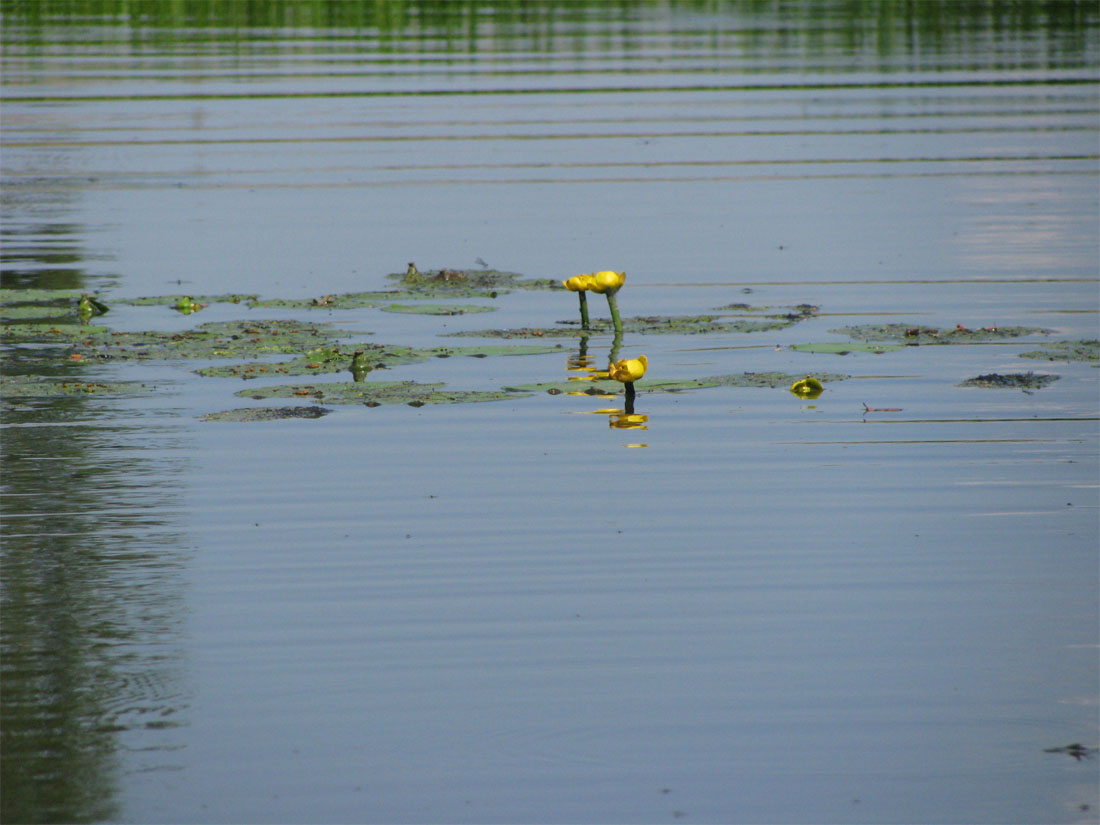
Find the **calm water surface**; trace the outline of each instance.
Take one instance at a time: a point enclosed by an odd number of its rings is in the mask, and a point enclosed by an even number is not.
[[[696,336],[625,336],[624,355],[648,354],[654,379],[760,371],[849,373],[812,403],[779,388],[638,394],[646,430],[608,427],[619,401],[561,394],[452,406],[338,407],[319,420],[250,424],[204,423],[203,414],[244,406],[236,380],[196,377],[193,361],[72,365],[63,349],[4,345],[4,371],[150,383],[149,395],[5,400],[3,438],[3,818],[5,822],[1097,822],[1097,762],[1043,749],[1098,741],[1098,372],[1093,363],[1019,359],[1043,341],[1097,338],[1100,17],[1092,4],[603,3],[197,4],[188,18],[172,3],[32,3],[3,3],[3,287],[98,290],[101,298],[239,292],[294,298],[381,288],[411,260],[422,268],[491,266],[546,278],[611,267],[630,273],[618,300],[626,315],[697,314],[733,303],[820,306],[820,314],[776,332]],[[116,306],[101,321],[116,329],[178,329],[242,317],[334,320],[383,342],[435,347],[445,332],[554,324],[576,314],[571,294],[518,291],[489,301],[497,312],[444,318],[362,310],[301,312],[219,304],[188,318],[161,307]],[[848,340],[830,330],[853,323],[1042,327],[1052,333],[1016,341],[834,356],[795,351],[791,344]],[[394,369],[393,376],[475,390],[565,378],[571,338],[559,354],[437,361]],[[968,376],[1032,371],[1061,377],[1038,392],[957,387]],[[588,351],[604,359],[611,341],[594,337]]]

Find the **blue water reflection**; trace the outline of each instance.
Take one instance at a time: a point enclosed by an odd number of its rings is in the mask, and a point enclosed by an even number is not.
[[[64,348],[3,342],[3,372],[154,385],[148,396],[3,397],[3,821],[382,822],[906,822],[1095,822],[1096,763],[1044,750],[1078,741],[1094,747],[1097,728],[1097,372],[1090,362],[1020,360],[1045,341],[1096,338],[1100,17],[1092,3],[327,3],[107,2],[4,4],[2,288],[98,291],[108,296],[249,292],[291,298],[380,289],[407,266],[490,266],[558,280],[606,261],[631,273],[620,299],[627,316],[696,314],[732,304],[821,307],[794,325],[761,333],[564,338],[561,354],[416,363],[392,377],[480,387],[577,385],[485,405],[338,407],[322,418],[239,425],[202,423],[202,414],[242,405],[240,380],[196,377],[193,362],[76,363]],[[210,317],[324,318],[390,342],[437,347],[455,330],[576,326],[572,295],[519,291],[492,299],[496,313],[438,319],[359,310],[208,307],[201,319],[115,306],[104,320],[113,329],[189,329]],[[617,349],[648,355],[653,380],[748,372],[848,374],[806,405],[781,386],[638,393],[634,404],[581,392]],[[799,352],[791,344],[841,341],[845,324],[899,322],[947,327],[1023,324],[1052,331],[1020,342],[832,354]],[[956,387],[970,375],[1033,370],[1061,378],[1033,394]]]

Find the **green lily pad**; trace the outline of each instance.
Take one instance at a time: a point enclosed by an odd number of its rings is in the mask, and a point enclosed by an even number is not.
[[[236,395],[255,399],[276,398],[312,398],[327,404],[365,404],[369,406],[405,404],[412,406],[493,401],[517,397],[516,392],[498,391],[468,391],[447,389],[444,383],[420,383],[409,381],[366,381],[362,382],[320,383],[310,385],[289,385],[269,386],[239,391]]]
[[[716,308],[717,311],[759,314],[767,314],[771,316],[791,321],[803,320],[816,314],[821,310],[818,306],[809,304],[801,304],[781,307],[761,306],[755,306],[745,303],[732,303]],[[776,312],[777,309],[782,310],[788,310],[785,312]]]
[[[313,349],[294,359],[281,362],[254,362],[206,367],[195,371],[206,377],[232,377],[248,379],[277,375],[297,376],[339,373],[350,370],[354,350],[363,350],[367,364],[373,369],[386,368],[423,362],[433,358],[506,356],[541,354],[561,351],[561,345],[538,345],[442,347],[423,349],[399,346],[357,343],[354,347],[327,346]]]
[[[450,316],[495,311],[496,307],[474,305],[438,304],[420,304],[416,305],[406,304],[390,304],[381,308],[383,311],[397,313]]]
[[[883,325],[857,325],[843,327],[829,332],[845,335],[857,340],[868,341],[898,341],[910,344],[945,344],[976,343],[1006,340],[1030,335],[1051,334],[1052,330],[1028,327],[990,327],[971,329],[960,326],[955,328],[939,328],[917,325],[895,324]]]
[[[76,290],[60,290],[29,288],[25,289],[19,288],[1,288],[0,293],[0,306],[5,306],[17,303],[71,301],[80,297],[82,293]]]
[[[499,271],[492,269],[473,270],[467,269],[441,269],[420,271],[411,263],[407,272],[389,274],[387,278],[399,283],[404,291],[424,297],[458,296],[467,297],[492,297],[516,289],[564,289],[560,281],[549,279],[523,279],[519,273]]]
[[[77,317],[71,301],[66,301],[64,305],[43,303],[35,303],[7,305],[0,308],[0,318],[7,320],[38,319],[46,319],[55,318],[60,319]]]
[[[330,326],[297,321],[277,320],[269,321],[244,321],[212,322],[179,332],[151,331],[113,331],[100,327],[55,328],[39,335],[37,340],[69,344],[78,353],[89,359],[112,360],[165,360],[203,358],[237,358],[267,354],[303,353],[313,350],[324,344],[330,345],[336,336]],[[342,330],[341,337],[353,334]]]
[[[54,378],[32,375],[15,375],[13,376],[0,376],[0,397],[9,398],[45,397],[96,395],[129,395],[155,391],[155,386],[139,382],[112,382],[84,381]]]
[[[280,298],[251,301],[249,306],[267,308],[316,309],[343,309],[372,308],[384,305],[386,302],[405,297],[404,293],[397,291],[373,291],[324,295],[302,299],[286,299]]]
[[[906,348],[903,344],[875,343],[863,341],[852,341],[847,343],[835,342],[809,343],[792,345],[790,349],[802,352],[835,354],[840,355],[846,355],[852,352],[866,352],[878,354]]]
[[[712,376],[694,379],[645,379],[635,382],[636,392],[675,392],[723,386],[732,387],[788,387],[795,381],[804,378],[804,374],[797,375],[775,372],[743,373]],[[530,393],[545,392],[550,394],[581,393],[588,395],[602,395],[622,393],[623,383],[609,380],[557,381],[504,387],[505,390]],[[845,380],[851,376],[825,373],[813,376],[823,383]]]
[[[623,319],[623,334],[678,334],[687,335],[717,333],[729,334],[758,332],[784,328],[794,322],[784,318],[758,321],[739,319],[713,315],[695,316],[648,316]],[[610,320],[598,319],[591,322],[589,330],[580,329],[580,321],[564,321],[556,327],[506,329],[495,329],[457,332],[448,334],[455,337],[514,338],[562,338],[585,337],[597,334],[613,334],[613,329]]]
[[[121,305],[142,306],[167,306],[176,307],[182,299],[190,298],[192,302],[206,305],[216,303],[229,303],[238,304],[255,300],[259,297],[254,294],[242,294],[231,293],[216,295],[184,295],[180,294],[174,295],[139,297],[135,298],[118,298],[112,299],[112,303]]]
[[[21,322],[5,323],[2,327],[3,336],[8,340],[23,343],[56,344],[62,346],[71,346],[82,340],[92,340],[110,333],[109,328],[93,325],[87,325],[71,320],[60,321],[52,317],[36,322]]]
[[[1040,389],[1057,380],[1061,376],[1029,372],[1025,373],[1002,374],[992,373],[967,379],[956,386],[962,387],[1001,388],[1029,390],[1035,390]]]
[[[204,421],[256,422],[263,421],[275,421],[291,419],[315,419],[327,414],[331,411],[319,406],[299,406],[295,407],[259,407],[243,408],[207,414],[202,417]]]
[[[1039,360],[1062,361],[1080,361],[1091,362],[1100,361],[1100,341],[1094,340],[1083,340],[1079,341],[1066,341],[1045,343],[1041,345],[1044,349],[1021,353],[1020,357]]]

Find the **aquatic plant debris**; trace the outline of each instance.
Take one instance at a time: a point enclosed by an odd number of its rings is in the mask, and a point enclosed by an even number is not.
[[[32,398],[87,395],[126,395],[151,392],[157,389],[156,385],[143,382],[84,381],[72,378],[61,378],[32,375],[0,375],[0,396],[6,399],[17,398]]]
[[[953,328],[939,328],[898,323],[879,325],[856,325],[830,330],[831,333],[845,335],[857,340],[902,342],[909,344],[946,344],[977,343],[1004,340],[1028,336],[1053,334],[1051,329],[1015,326],[1011,327],[988,326],[976,329],[972,329],[960,324]]]
[[[205,421],[223,421],[247,423],[252,422],[278,421],[292,419],[317,419],[332,411],[320,406],[284,406],[282,407],[256,407],[242,408],[207,414],[201,417]]]
[[[849,342],[830,342],[795,344],[790,346],[790,350],[819,354],[833,354],[843,356],[855,352],[878,354],[904,349],[906,345],[886,343],[875,343],[863,341],[851,341]]]
[[[356,352],[361,351],[366,365],[371,369],[383,369],[428,361],[432,358],[514,356],[552,353],[560,351],[562,345],[502,345],[451,347],[440,347],[424,349],[393,345],[359,343],[347,348],[335,345],[328,345],[307,351],[298,357],[287,361],[249,362],[205,367],[195,371],[206,377],[224,377],[250,379],[266,376],[286,376],[332,374],[350,370],[351,362]]]
[[[312,398],[323,404],[364,404],[371,406],[403,404],[413,406],[477,402],[498,401],[517,397],[515,393],[503,391],[473,391],[447,389],[445,383],[421,383],[410,381],[365,381],[361,382],[331,382],[302,385],[289,385],[267,386],[238,391],[236,395],[257,400],[272,398]]]
[[[559,282],[552,279],[525,279],[520,273],[500,271],[493,269],[441,269],[421,271],[411,262],[405,273],[393,273],[386,276],[388,280],[397,281],[405,292],[426,297],[435,297],[447,295],[454,297],[495,297],[515,289],[565,289]]]
[[[118,298],[112,299],[113,303],[121,305],[140,306],[166,306],[175,307],[179,306],[181,301],[188,300],[192,302],[207,305],[218,303],[227,303],[238,304],[257,299],[259,295],[251,294],[228,293],[216,295],[189,295],[179,294],[159,296],[147,296],[132,298]]]
[[[746,372],[689,379],[649,379],[637,381],[636,386],[637,392],[679,392],[716,387],[767,388],[787,387],[806,376],[777,372]],[[621,384],[607,379],[599,379],[591,381],[559,381],[507,386],[502,389],[509,391],[535,393],[591,395],[612,395],[621,391]],[[852,377],[844,374],[820,373],[815,376],[824,383],[846,380]]]
[[[1044,349],[1020,353],[1020,357],[1038,360],[1100,362],[1100,340],[1080,340],[1078,341],[1065,341],[1042,343],[1041,345]]]
[[[1028,373],[1001,374],[993,373],[982,375],[967,379],[956,386],[963,387],[1002,388],[1028,390],[1035,390],[1040,389],[1059,379],[1059,375]]]
[[[729,334],[757,332],[780,329],[788,326],[794,322],[784,319],[750,320],[714,315],[694,316],[645,316],[622,319],[623,334],[674,334],[689,335],[719,333]],[[613,334],[617,331],[609,320],[592,320],[589,330],[582,329],[575,321],[562,321],[560,326],[528,328],[473,330],[448,333],[452,336],[512,339],[517,338],[566,338],[585,337],[595,334]]]
[[[451,316],[496,311],[495,307],[480,305],[434,304],[420,304],[416,305],[406,304],[389,304],[382,307],[382,311],[397,313]]]

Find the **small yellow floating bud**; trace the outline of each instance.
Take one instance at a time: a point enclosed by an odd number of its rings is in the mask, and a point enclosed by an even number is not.
[[[625,359],[609,364],[608,371],[608,378],[625,383],[631,383],[642,378],[647,370],[647,357],[643,355],[635,359]]]
[[[815,378],[807,376],[806,378],[793,383],[790,389],[792,393],[803,398],[812,399],[816,398],[822,394],[824,388],[820,381]]]
[[[592,277],[590,274],[579,274],[561,282],[566,289],[576,292],[581,292],[590,288],[589,284]]]

